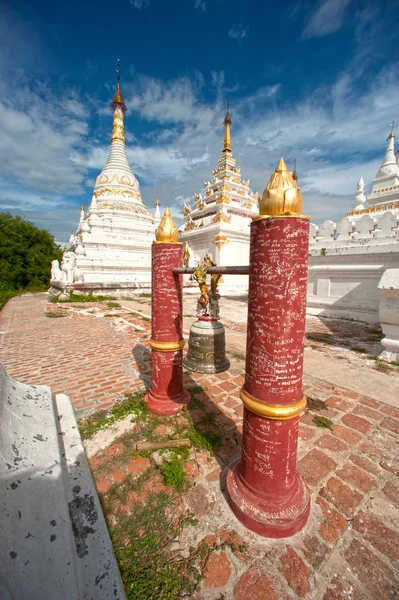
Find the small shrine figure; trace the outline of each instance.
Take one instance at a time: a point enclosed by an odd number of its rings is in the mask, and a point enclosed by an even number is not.
[[[209,255],[206,255],[203,261],[197,267],[193,275],[194,280],[198,282],[201,294],[197,304],[197,315],[210,317],[212,319],[219,320],[219,306],[218,302],[220,295],[218,292],[218,283],[221,276],[220,274],[211,274],[211,283],[210,290],[206,282],[207,268],[216,265],[211,259]]]

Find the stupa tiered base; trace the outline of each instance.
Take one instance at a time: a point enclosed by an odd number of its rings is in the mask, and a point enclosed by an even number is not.
[[[190,331],[188,351],[183,363],[184,367],[191,371],[207,374],[217,373],[225,371],[230,368],[230,362],[226,356],[225,337],[225,329],[221,322],[206,316],[199,316],[197,321],[192,324]]]

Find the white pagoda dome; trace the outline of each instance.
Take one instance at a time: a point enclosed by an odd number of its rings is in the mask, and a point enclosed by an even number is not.
[[[113,125],[110,150],[107,162],[96,180],[91,203],[87,211],[82,210],[77,232],[72,236],[64,256],[69,265],[69,284],[73,283],[73,288],[100,294],[107,290],[117,295],[144,288],[149,288],[151,279],[151,245],[155,238],[156,220],[148,211],[142,201],[139,184],[128,162],[124,133],[124,118],[126,107],[121,94],[119,64],[118,60],[118,78],[117,89],[111,104],[113,111]]]
[[[249,245],[250,225],[252,217],[258,215],[258,193],[250,193],[249,182],[241,179],[241,170],[236,165],[236,160],[232,157],[230,127],[232,123],[227,105],[226,115],[224,121],[224,143],[221,157],[218,162],[218,168],[212,171],[212,180],[204,183],[204,194],[194,194],[194,208],[184,205],[184,216],[185,222],[180,229],[180,240],[189,245],[190,255],[196,256],[200,261],[208,253],[215,263],[223,266],[242,265],[247,265],[249,260]],[[224,276],[224,289],[232,287],[237,288],[247,287],[247,277],[241,276]]]

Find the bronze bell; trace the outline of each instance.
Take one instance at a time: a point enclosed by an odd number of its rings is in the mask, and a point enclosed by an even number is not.
[[[189,341],[187,354],[183,362],[185,368],[191,371],[210,374],[222,372],[226,370],[230,367],[230,363],[226,355],[225,336],[225,332],[224,327],[220,321],[206,317],[199,316],[197,321],[193,323],[190,329]]]

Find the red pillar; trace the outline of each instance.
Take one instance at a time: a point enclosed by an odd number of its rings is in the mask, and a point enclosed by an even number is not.
[[[152,336],[150,342],[152,350],[152,383],[151,388],[146,398],[148,408],[152,413],[166,416],[178,413],[190,400],[190,394],[183,389],[183,350],[184,342],[182,328],[182,275],[174,275],[172,269],[183,265],[183,245],[175,240],[179,235],[167,208],[165,214],[157,231],[157,241],[152,244]]]
[[[290,536],[302,529],[308,519],[310,507],[310,495],[306,485],[296,471],[296,463],[299,416],[306,406],[302,388],[303,358],[305,329],[309,223],[307,217],[295,216],[260,216],[251,226],[246,371],[245,382],[240,394],[244,407],[242,458],[231,466],[227,475],[227,490],[229,503],[236,516],[245,526],[263,536],[277,538]],[[299,191],[291,177],[294,190]]]

